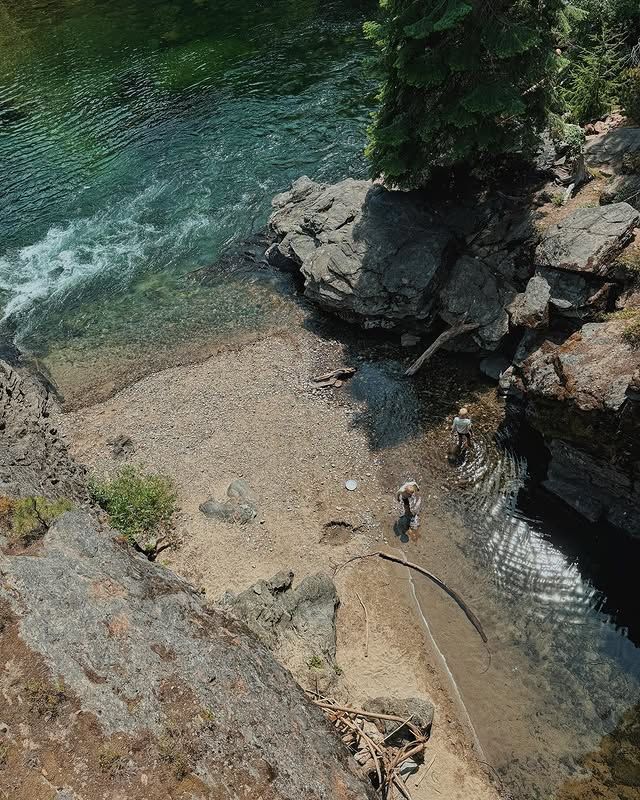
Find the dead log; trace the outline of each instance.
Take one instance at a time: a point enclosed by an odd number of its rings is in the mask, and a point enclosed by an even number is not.
[[[453,599],[465,614],[482,639],[484,643],[487,643],[488,639],[479,620],[459,595],[436,576],[420,566],[408,561],[381,551],[370,553],[353,557],[335,569],[337,570],[356,560],[360,560],[371,557],[378,557],[407,567],[417,571],[434,582]]]
[[[412,376],[431,358],[438,349],[448,341],[458,336],[475,330],[480,327],[480,323],[465,323],[463,322],[448,329],[439,335],[426,351],[405,371],[405,376]]]

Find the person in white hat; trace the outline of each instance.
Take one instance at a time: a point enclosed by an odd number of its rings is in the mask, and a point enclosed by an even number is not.
[[[409,525],[412,530],[416,530],[420,525],[419,517],[422,501],[418,484],[414,481],[408,481],[399,487],[397,494],[397,498],[398,502],[402,502],[404,507],[404,513],[409,519]]]
[[[458,415],[454,417],[452,429],[458,436],[458,444],[461,449],[465,441],[469,447],[472,445],[472,436],[471,432],[472,422],[469,416],[467,408],[465,406],[459,410]]]

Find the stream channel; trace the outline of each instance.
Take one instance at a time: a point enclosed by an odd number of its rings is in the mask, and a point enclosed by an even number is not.
[[[372,1],[258,0],[7,0],[0,4],[0,300],[3,330],[50,374],[71,406],[86,401],[98,383],[110,391],[138,376],[186,357],[185,342],[200,342],[200,356],[231,335],[256,332],[286,318],[292,303],[263,269],[221,271],[213,285],[189,280],[189,273],[219,261],[232,242],[258,232],[266,222],[272,196],[302,174],[324,182],[367,174],[362,151],[375,88],[362,66],[370,52],[360,28],[375,7]],[[638,695],[640,676],[640,622],[637,583],[638,545],[611,531],[585,524],[539,488],[544,466],[538,450],[504,432],[483,439],[465,463],[449,470],[456,487],[441,512],[441,535],[421,538],[414,550],[429,568],[454,580],[471,600],[489,635],[491,655],[471,634],[455,608],[433,617],[428,610],[440,600],[432,587],[416,583],[416,595],[471,720],[480,747],[513,798],[640,798]],[[375,444],[379,450],[411,445],[424,417],[421,401],[398,377],[398,365],[370,362],[351,390],[369,395]],[[591,793],[587,783],[567,788],[566,778],[583,774],[582,756],[601,751],[609,795]],[[392,418],[395,441],[384,439]],[[404,434],[396,426],[400,415],[408,427]]]

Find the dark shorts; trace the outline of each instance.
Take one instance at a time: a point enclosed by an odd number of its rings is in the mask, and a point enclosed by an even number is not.
[[[459,446],[463,445],[465,438],[469,447],[471,444],[471,435],[470,431],[465,433],[458,433],[458,442]]]

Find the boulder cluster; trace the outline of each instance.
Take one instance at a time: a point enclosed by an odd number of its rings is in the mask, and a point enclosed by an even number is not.
[[[478,327],[451,342],[450,347],[464,351],[505,356],[507,370],[500,383],[546,439],[551,460],[546,486],[592,521],[603,519],[640,536],[640,354],[634,336],[634,322],[640,339],[640,247],[636,242],[640,213],[640,153],[640,128],[615,128],[590,138],[586,151],[586,165],[610,176],[600,196],[600,204],[559,207],[555,223],[544,225],[535,206],[549,189],[513,196],[496,191],[476,204],[443,202],[418,192],[391,191],[369,181],[345,180],[334,185],[319,184],[303,176],[275,200],[269,227],[274,240],[266,255],[272,265],[301,273],[306,297],[340,317],[363,327],[390,329],[404,335],[433,336],[446,327],[466,322]],[[552,158],[549,175],[558,170]]]

